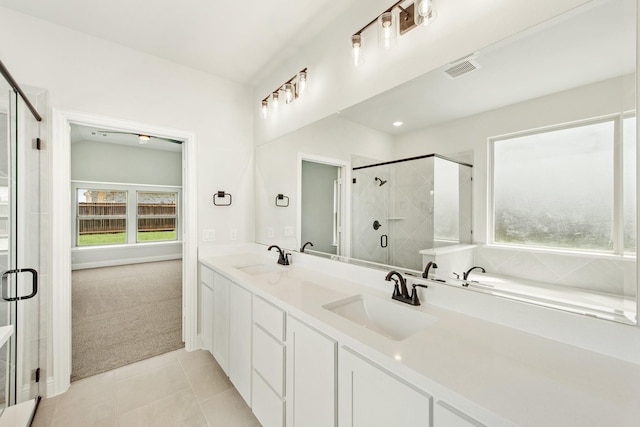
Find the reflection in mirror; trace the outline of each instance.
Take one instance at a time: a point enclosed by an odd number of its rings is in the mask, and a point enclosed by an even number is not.
[[[339,160],[347,165],[344,176],[342,236],[341,260],[409,270],[418,275],[429,261],[437,263],[436,277],[451,285],[623,323],[636,324],[636,167],[636,0],[597,0],[423,75],[400,86],[257,148],[257,242],[297,249],[302,242],[300,210],[269,208],[273,195],[283,192],[297,195],[291,203],[300,207],[300,153]],[[443,167],[419,165],[413,179],[421,177],[411,190],[397,188],[414,164],[404,161],[394,170],[388,165],[362,169],[358,167],[427,155],[435,152],[459,163],[443,162]],[[416,234],[430,216],[429,241],[400,243],[396,236]],[[473,165],[473,182],[465,184],[460,163]],[[363,231],[376,237],[365,243],[357,241]],[[360,183],[368,185],[370,194],[358,194]],[[396,128],[392,123],[401,121],[405,124]]]
[[[352,196],[352,258],[414,270],[421,270],[423,265],[422,255],[424,250],[471,242],[471,165],[454,161],[441,156],[432,154],[413,158],[353,167]],[[354,165],[358,162],[354,155]]]

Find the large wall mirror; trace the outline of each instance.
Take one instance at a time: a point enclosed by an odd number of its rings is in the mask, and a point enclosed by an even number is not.
[[[628,324],[636,324],[636,158],[636,0],[595,0],[547,22],[468,55],[373,98],[256,148],[257,190],[256,242],[297,250],[307,241],[314,243],[309,252],[345,261],[399,269],[411,274],[421,274],[429,261],[438,266],[428,276],[452,285]],[[273,203],[279,193],[289,198],[288,208]]]

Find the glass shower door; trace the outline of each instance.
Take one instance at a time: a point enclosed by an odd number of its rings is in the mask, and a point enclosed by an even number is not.
[[[39,399],[40,371],[38,367],[41,359],[40,332],[40,296],[38,290],[38,271],[40,264],[40,185],[39,124],[27,109],[23,102],[3,80],[0,84],[0,346],[0,425],[26,426],[31,420]]]

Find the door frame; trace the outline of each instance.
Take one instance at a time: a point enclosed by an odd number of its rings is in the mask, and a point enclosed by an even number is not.
[[[352,176],[352,172],[351,165],[349,161],[306,153],[298,153],[297,166],[296,222],[296,229],[297,243],[298,249],[303,244],[301,235],[302,231],[302,163],[305,161],[339,167],[342,184],[341,205],[340,214],[342,223],[340,233],[339,256],[346,257],[351,257],[351,237],[351,185],[347,185],[351,182]]]
[[[53,372],[47,379],[47,396],[53,396],[65,392],[70,386],[72,356],[71,348],[71,226],[73,219],[71,209],[71,156],[70,125],[75,124],[96,127],[101,127],[150,134],[184,141],[182,148],[183,211],[181,221],[183,246],[182,299],[182,336],[187,351],[196,350],[197,346],[197,189],[196,185],[197,169],[196,136],[193,132],[156,126],[151,124],[62,109],[52,108],[52,133],[50,137],[51,162],[51,283],[56,285],[51,287],[51,334],[48,355]]]

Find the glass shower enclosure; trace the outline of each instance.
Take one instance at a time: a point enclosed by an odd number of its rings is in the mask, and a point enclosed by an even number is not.
[[[446,246],[472,242],[472,166],[437,154],[428,155],[386,162],[375,162],[353,167],[352,208],[352,258],[414,270],[422,270],[424,261],[420,251]],[[352,163],[364,163],[360,160]]]
[[[44,360],[41,342],[40,325],[40,313],[41,291],[39,284],[41,249],[40,245],[41,191],[40,118],[31,102],[25,102],[26,97],[0,61],[0,70],[4,78],[0,78],[0,395],[0,425],[25,426],[30,424],[40,398],[40,364]]]

